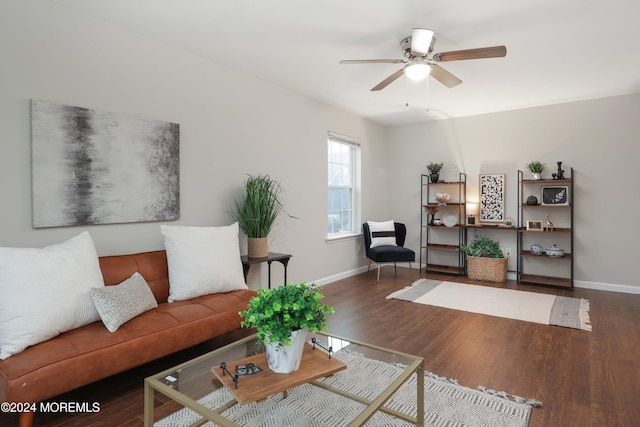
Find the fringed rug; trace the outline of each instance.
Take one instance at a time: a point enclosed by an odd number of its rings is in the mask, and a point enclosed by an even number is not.
[[[425,426],[459,427],[466,426],[488,427],[527,426],[532,406],[540,406],[540,402],[533,400],[527,402],[521,397],[480,387],[476,390],[460,386],[456,380],[444,378],[425,372]],[[282,394],[275,395],[261,402],[234,406],[224,412],[224,416],[242,426],[281,427],[285,426],[313,427],[328,426],[332,427],[345,426],[365,409],[364,405],[310,384],[306,384],[290,390],[288,397],[283,399]],[[346,351],[338,351],[334,356],[348,365],[347,369],[321,381],[371,400],[394,380],[402,368],[392,364],[371,359]],[[405,413],[411,416],[416,417],[416,377],[414,374],[391,398],[385,406]],[[188,409],[183,409],[155,423],[155,427],[185,427],[200,419],[199,415]],[[205,406],[214,410],[234,398],[224,387],[199,400]],[[407,426],[412,424],[378,411],[365,425],[370,427],[391,426]],[[216,426],[209,422],[204,426]]]
[[[408,287],[388,295],[387,299],[397,299],[452,309],[500,317],[591,331],[592,330],[589,317],[589,301],[585,299],[574,298],[476,285],[425,279],[419,279]]]

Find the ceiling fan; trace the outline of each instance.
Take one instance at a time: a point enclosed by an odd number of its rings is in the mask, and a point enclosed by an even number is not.
[[[436,40],[432,30],[415,28],[410,36],[406,37],[400,42],[404,58],[401,59],[342,60],[339,64],[387,63],[405,64],[402,68],[392,74],[371,89],[371,91],[380,91],[404,74],[409,78],[416,81],[422,80],[430,75],[448,88],[454,87],[462,83],[460,79],[437,64],[439,62],[486,58],[505,57],[507,50],[505,46],[497,46],[437,53],[429,57],[432,51]]]

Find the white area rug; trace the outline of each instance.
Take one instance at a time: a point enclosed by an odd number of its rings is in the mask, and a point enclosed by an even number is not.
[[[387,300],[391,298],[452,309],[506,318],[591,331],[588,300],[506,289],[460,283],[423,279],[419,279],[410,286],[387,296]]]
[[[491,427],[523,427],[528,425],[532,405],[538,406],[540,402],[517,403],[525,399],[480,387],[481,391],[459,386],[455,380],[449,380],[425,372],[425,426],[460,427],[464,426]],[[288,398],[283,399],[281,394],[275,395],[261,402],[233,406],[222,414],[242,426],[294,427],[345,426],[364,409],[364,405],[312,385],[307,384],[290,390]],[[392,364],[370,359],[343,350],[335,353],[335,357],[348,365],[347,369],[321,381],[371,400],[394,380],[402,369]],[[392,397],[386,406],[416,417],[416,378],[414,374]],[[183,409],[155,423],[155,427],[185,427],[198,420],[200,416],[187,409]],[[203,405],[212,409],[220,407],[234,397],[223,387],[200,400]],[[364,425],[372,427],[393,426],[409,426],[407,422],[383,413],[378,412]],[[204,426],[215,426],[212,422]],[[240,378],[239,388],[243,384]]]

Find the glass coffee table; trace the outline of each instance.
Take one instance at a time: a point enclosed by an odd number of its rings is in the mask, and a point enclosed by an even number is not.
[[[263,345],[258,343],[256,334],[144,379],[144,426],[154,426],[156,400],[165,402],[169,399],[184,408],[155,424],[162,427],[178,425],[201,426],[208,422],[224,427],[249,425],[360,426],[371,420],[371,425],[395,423],[422,426],[424,418],[424,381],[423,358],[324,333],[309,334],[300,369],[292,374],[276,374],[268,369]]]

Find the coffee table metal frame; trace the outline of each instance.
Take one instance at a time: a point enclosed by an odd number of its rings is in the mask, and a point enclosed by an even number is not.
[[[364,411],[348,425],[359,426],[363,424],[378,411],[381,411],[419,426],[424,426],[424,362],[422,357],[399,352],[327,333],[318,333],[314,335],[334,338],[391,355],[396,355],[406,358],[410,362],[402,373],[381,393],[373,400],[369,400],[317,381],[309,381],[314,385],[356,401],[366,405]],[[153,427],[155,409],[154,402],[155,392],[159,392],[185,407],[190,409],[204,417],[191,425],[195,427],[200,426],[210,421],[224,427],[241,427],[225,417],[220,413],[238,403],[235,399],[214,410],[207,408],[193,399],[160,380],[212,358],[211,365],[215,365],[214,359],[222,354],[257,339],[255,334],[149,377],[144,380],[144,427]],[[386,407],[383,404],[416,372],[416,418]]]

